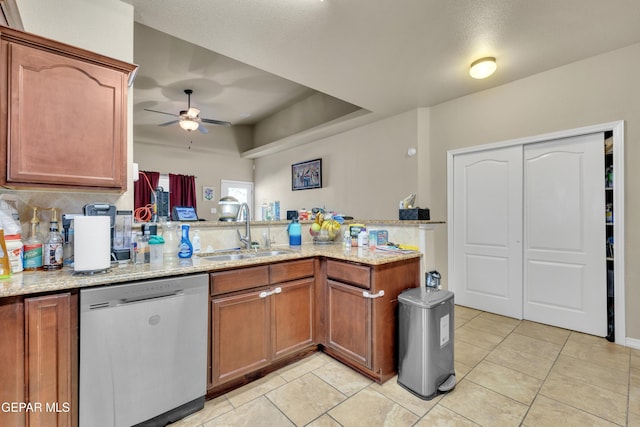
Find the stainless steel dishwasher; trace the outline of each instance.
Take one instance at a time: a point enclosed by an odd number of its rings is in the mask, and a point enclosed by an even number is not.
[[[206,392],[208,275],[201,274],[85,289],[80,290],[80,325],[79,418],[81,427],[114,426],[127,427],[143,423],[144,426],[163,426],[202,408]]]

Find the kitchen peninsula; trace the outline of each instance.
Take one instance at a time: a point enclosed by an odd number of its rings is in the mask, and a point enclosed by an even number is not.
[[[49,425],[67,425],[78,417],[78,298],[80,289],[205,273],[209,276],[209,331],[207,349],[207,397],[212,398],[320,350],[378,382],[385,382],[396,373],[396,319],[397,295],[405,289],[420,286],[421,252],[391,252],[345,246],[340,242],[328,245],[316,245],[307,241],[299,249],[279,244],[279,228],[286,229],[286,222],[267,224],[277,243],[270,249],[257,249],[262,256],[255,256],[256,250],[231,251],[247,255],[241,259],[212,261],[201,255],[186,260],[168,259],[161,265],[114,265],[106,274],[76,275],[67,267],[55,272],[22,272],[0,282],[0,318],[4,326],[0,333],[5,363],[0,373],[0,379],[6,386],[1,399],[10,402],[55,402],[67,411],[34,413],[0,413],[0,421],[10,423],[21,417],[37,418]],[[203,237],[203,249],[213,234],[228,233],[235,238],[237,224],[204,223],[197,223]],[[404,224],[398,227],[415,228],[432,226],[432,222],[420,221],[421,224]],[[258,237],[265,223],[254,222],[253,227]],[[309,239],[308,227],[302,227]]]

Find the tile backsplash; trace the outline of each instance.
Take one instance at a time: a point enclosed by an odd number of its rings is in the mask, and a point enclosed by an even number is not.
[[[18,190],[8,190],[4,189],[0,191],[0,198],[14,204],[18,212],[22,226],[23,236],[27,236],[29,232],[29,222],[32,216],[34,206],[38,208],[38,216],[40,220],[40,232],[42,233],[48,229],[48,223],[51,218],[51,213],[50,209],[54,208],[58,209],[59,219],[61,214],[68,213],[82,213],[83,206],[90,203],[107,203],[114,204],[123,197],[120,194],[104,193],[68,192],[46,191]]]

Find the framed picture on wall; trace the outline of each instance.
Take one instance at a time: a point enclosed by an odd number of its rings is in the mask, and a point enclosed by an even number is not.
[[[322,188],[322,159],[316,159],[298,163],[292,165],[292,190],[302,190],[318,188]]]
[[[211,201],[214,199],[215,195],[214,187],[208,186],[204,186],[202,187],[203,197],[203,201]]]

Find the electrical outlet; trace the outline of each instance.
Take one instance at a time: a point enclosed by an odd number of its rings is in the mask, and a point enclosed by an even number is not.
[[[211,214],[216,214],[217,212],[217,208],[213,207],[211,209]]]

